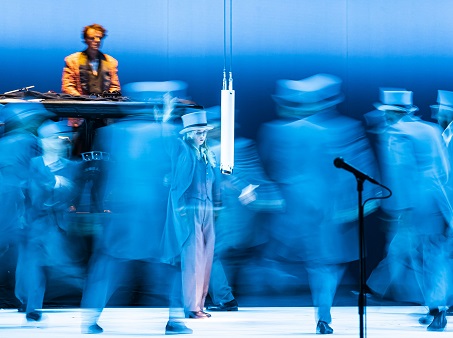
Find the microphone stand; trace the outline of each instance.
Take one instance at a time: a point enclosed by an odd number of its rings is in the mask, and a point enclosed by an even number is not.
[[[364,338],[365,324],[364,326],[365,320],[366,303],[365,286],[365,272],[366,270],[364,250],[365,246],[364,216],[364,206],[362,202],[363,196],[362,198],[364,179],[355,174],[357,182],[358,199],[359,217],[359,261],[360,285],[359,296],[358,302],[359,318],[359,332],[360,338]]]
[[[377,197],[368,199],[366,202],[372,199],[384,199],[389,198],[392,194],[391,190],[378,182],[364,173],[345,162],[341,157],[334,159],[334,165],[338,168],[344,169],[354,174],[357,182],[358,200],[358,208],[359,212],[358,216],[359,228],[359,262],[360,284],[358,303],[360,322],[360,338],[364,338],[366,328],[364,319],[366,307],[366,299],[365,288],[366,284],[365,280],[366,276],[365,251],[365,238],[364,215],[364,205],[362,199],[364,181],[367,180],[374,184],[378,185],[385,189],[390,193],[386,196],[377,198]]]

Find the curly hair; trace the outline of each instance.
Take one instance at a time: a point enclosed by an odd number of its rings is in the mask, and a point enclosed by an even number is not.
[[[90,24],[92,25],[85,26],[82,31],[82,36],[83,40],[86,40],[87,36],[87,31],[90,29],[94,29],[94,30],[102,32],[102,39],[106,37],[107,35],[107,31],[102,25],[98,24]]]

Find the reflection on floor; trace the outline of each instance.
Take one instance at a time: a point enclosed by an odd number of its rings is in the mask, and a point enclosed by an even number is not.
[[[186,325],[193,329],[193,334],[186,337],[281,337],[316,336],[315,328],[314,309],[310,307],[241,307],[238,312],[222,312],[212,313],[212,317],[208,319],[184,319]],[[45,338],[88,337],[80,333],[80,326],[82,315],[81,310],[77,308],[69,309],[45,309],[45,318],[38,326],[27,324],[24,314],[12,309],[0,310],[0,338],[6,338]],[[425,326],[418,324],[418,318],[426,313],[426,308],[418,306],[368,306],[366,310],[364,336],[371,338],[377,337],[425,338],[436,333],[427,332]],[[168,308],[146,308],[130,307],[128,308],[107,308],[103,313],[99,322],[105,331],[98,337],[102,338],[113,337],[145,337],[162,336],[168,316]],[[345,338],[354,337],[360,337],[358,307],[346,306],[339,306],[332,309],[334,335],[338,335]],[[447,326],[445,332],[448,337],[453,330]]]

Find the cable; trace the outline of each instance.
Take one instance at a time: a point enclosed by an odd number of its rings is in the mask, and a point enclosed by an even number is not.
[[[223,20],[224,36],[224,59],[223,74],[222,89],[225,90],[227,89],[226,71],[226,67],[227,49],[227,43],[226,30],[227,32],[226,23],[226,19],[227,11],[226,0],[224,0],[224,16]]]
[[[222,89],[225,90],[227,89],[232,90],[233,88],[232,63],[232,57],[233,53],[232,40],[233,35],[232,28],[233,24],[232,21],[233,17],[232,8],[232,0],[230,0],[229,5],[229,26],[227,23],[227,13],[228,11],[227,0],[224,0],[224,57],[223,78]],[[229,75],[228,82],[226,77],[227,63],[229,67]],[[228,42],[227,35],[227,30],[229,30],[229,40]],[[229,56],[227,50],[227,45],[229,42]]]
[[[377,185],[383,188],[389,192],[389,194],[385,196],[376,197],[372,197],[367,199],[363,202],[363,206],[365,206],[366,203],[372,200],[378,200],[387,199],[391,197],[392,195],[392,191],[387,187],[382,184],[378,183]]]

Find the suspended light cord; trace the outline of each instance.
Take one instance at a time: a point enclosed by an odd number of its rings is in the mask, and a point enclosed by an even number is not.
[[[228,175],[232,174],[234,165],[234,142],[235,98],[235,91],[233,90],[232,61],[232,0],[229,0],[229,14],[228,12],[228,0],[224,0],[224,58],[223,81],[223,87],[221,91],[221,126],[220,130],[221,136],[221,148],[220,152],[221,156],[220,165],[220,172],[223,174]],[[229,73],[228,80],[226,74],[227,70],[227,66],[229,66]],[[230,49],[227,48],[228,41],[230,44]],[[229,28],[229,37],[227,31]],[[228,56],[228,49],[230,55]],[[228,19],[228,13],[229,15],[229,22]]]
[[[224,26],[224,37],[223,35],[224,41],[224,59],[223,76],[222,89],[225,90],[227,89],[226,76],[226,61],[227,55],[226,48],[227,50],[226,31],[227,31],[226,24],[226,19],[227,11],[226,0],[224,0],[224,18],[223,22]]]
[[[230,45],[230,73],[232,73],[232,54],[233,56],[232,47],[233,43],[232,42],[232,32],[233,24],[232,20],[233,16],[232,0],[230,0],[230,13],[229,11],[230,18],[230,22],[229,29],[230,35],[229,39]]]
[[[233,89],[233,85],[232,68],[232,44],[233,46],[232,39],[232,26],[233,28],[232,21],[233,14],[232,5],[232,0],[230,0],[230,13],[229,11],[230,17],[230,27],[229,25],[230,33],[230,63],[229,82],[228,89],[231,90]]]
[[[228,10],[227,5],[227,0],[224,0],[224,57],[223,80],[223,84],[222,89],[228,89],[232,90],[232,80],[233,82],[232,75],[232,15],[232,0],[229,1],[229,27],[227,27],[227,14]],[[226,72],[227,66],[227,58],[229,62],[229,73],[228,86],[227,83]],[[229,59],[227,54],[227,45],[228,41],[230,45],[229,52]],[[229,42],[227,36],[227,31],[229,28]]]

